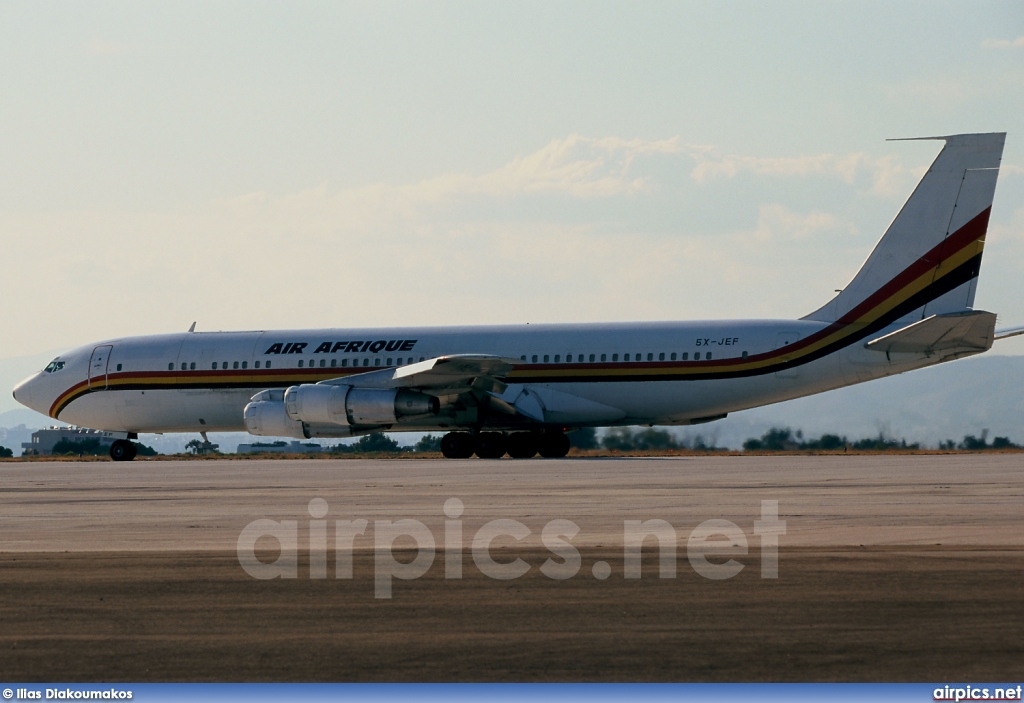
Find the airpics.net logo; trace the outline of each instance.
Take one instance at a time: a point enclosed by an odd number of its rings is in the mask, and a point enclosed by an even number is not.
[[[373,520],[372,536],[366,533],[371,523],[366,519],[333,520],[335,579],[352,579],[356,541],[372,543],[375,599],[391,599],[395,580],[406,581],[423,577],[434,564],[438,542],[433,532],[419,519]],[[299,520],[256,519],[247,525],[237,539],[237,555],[240,565],[253,579],[298,579],[298,557],[301,532],[309,552],[309,579],[328,578],[328,502],[316,497],[308,503],[309,523],[300,531]],[[751,553],[747,535],[740,526],[724,518],[703,521],[685,536],[685,553],[690,566],[699,576],[716,581],[732,578],[746,567],[738,559]],[[670,522],[660,519],[623,521],[623,578],[641,579],[642,546],[649,537],[656,541],[659,578],[676,578],[680,533]],[[533,567],[520,557],[508,561],[506,549],[500,562],[491,555],[493,543],[521,542],[535,533],[525,523],[514,519],[496,519],[483,524],[470,538],[472,562],[483,576],[497,580],[512,580],[525,576]],[[582,555],[572,541],[581,531],[577,523],[563,518],[548,521],[540,530],[540,542],[551,555],[538,567],[541,574],[553,580],[572,579],[584,571]],[[778,538],[786,533],[786,523],[778,519],[778,500],[761,500],[760,518],[751,525],[760,550],[761,578],[778,578]],[[444,504],[443,544],[445,579],[463,578],[463,501],[452,496]],[[590,576],[603,581],[612,575],[612,567],[607,561],[595,561],[590,567]],[[257,557],[257,543],[263,544],[277,543],[277,559],[265,563]],[[398,560],[395,552],[414,553],[412,560]]]

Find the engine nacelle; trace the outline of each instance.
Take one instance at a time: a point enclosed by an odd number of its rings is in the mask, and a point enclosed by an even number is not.
[[[430,415],[437,415],[441,406],[437,398],[420,392],[401,389],[377,389],[355,388],[345,385],[304,384],[290,387],[284,393],[284,408],[290,420],[310,424],[368,425],[391,425],[403,417]]]
[[[247,429],[250,434],[261,436],[282,436],[303,439],[307,438],[302,422],[291,419],[286,412],[283,400],[283,392],[279,390],[263,391],[254,396],[249,404],[245,408],[243,414]]]

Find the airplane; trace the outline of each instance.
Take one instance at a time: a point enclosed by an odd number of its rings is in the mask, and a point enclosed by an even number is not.
[[[995,340],[1024,333],[1024,327],[995,331],[996,314],[972,308],[1005,137],[1005,132],[927,137],[944,143],[939,154],[851,282],[818,309],[797,320],[754,320],[303,330],[235,332],[195,332],[129,337],[91,343],[61,355],[13,390],[16,401],[63,422],[119,434],[109,453],[116,462],[135,458],[138,433],[246,431],[259,437],[335,438],[390,431],[445,431],[440,449],[447,458],[564,457],[571,447],[567,432],[580,428],[637,425],[691,425],[718,420],[733,412],[826,391],[985,352]]]

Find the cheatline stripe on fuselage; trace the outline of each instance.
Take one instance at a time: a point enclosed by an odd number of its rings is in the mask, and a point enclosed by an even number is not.
[[[764,353],[704,361],[532,364],[515,367],[505,378],[516,383],[576,383],[710,380],[753,376],[776,372],[805,364],[832,353],[884,328],[901,317],[978,276],[990,210],[987,208],[833,323],[806,338]],[[66,390],[51,406],[50,415],[54,418],[76,398],[98,390],[277,388],[338,378],[378,370],[383,367],[329,368],[201,371],[131,372],[108,374],[105,388],[92,387],[86,379]]]

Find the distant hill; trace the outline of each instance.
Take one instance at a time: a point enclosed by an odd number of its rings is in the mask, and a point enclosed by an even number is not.
[[[1024,356],[979,356],[791,401],[736,413],[722,421],[681,431],[682,436],[701,435],[717,439],[718,445],[739,449],[744,439],[759,436],[770,427],[788,427],[803,430],[805,436],[815,437],[827,432],[838,433],[853,439],[884,434],[933,447],[945,439],[961,440],[965,434],[979,434],[987,428],[990,436],[1007,436],[1019,443],[1024,443]]]

